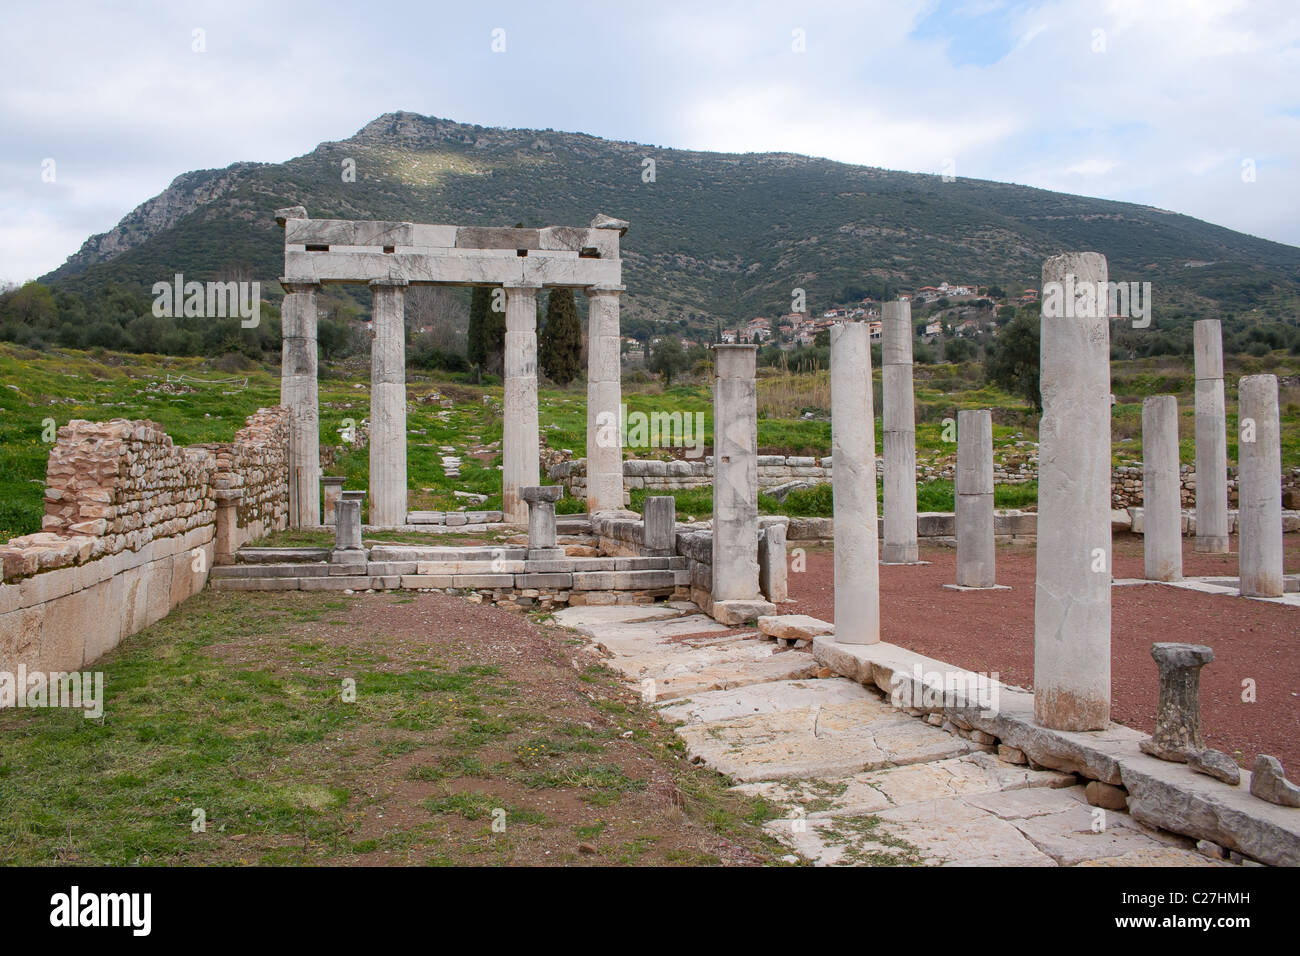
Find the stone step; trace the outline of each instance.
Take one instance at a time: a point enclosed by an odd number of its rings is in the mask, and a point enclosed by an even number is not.
[[[692,604],[679,602],[644,606],[577,606],[557,611],[554,616],[556,623],[576,630],[591,637],[593,627],[625,623],[633,623],[678,618],[697,608]]]
[[[935,866],[1116,866],[1151,865],[1204,866],[1227,865],[1196,853],[1188,841],[1142,828],[1123,812],[1097,810],[1086,803],[1081,785],[1062,789],[1038,788],[923,800],[856,815],[816,812],[768,822],[767,831],[819,865],[870,863],[889,858]]]
[[[293,563],[271,564],[228,565],[216,566],[211,569],[210,576],[211,580],[236,579],[261,579],[329,576],[331,564],[322,562],[315,564],[299,564]]]
[[[677,729],[693,754],[692,758],[740,782],[819,776],[843,777],[883,767],[935,761],[963,755],[978,748],[971,741],[954,736],[894,709],[885,701],[869,696],[684,726]],[[794,650],[783,656],[803,654]]]
[[[961,757],[866,772],[832,782],[815,779],[758,782],[739,785],[733,789],[750,796],[759,796],[791,813],[799,811],[835,816],[856,816],[901,806],[953,797],[1037,788],[1059,789],[1078,785],[1074,774],[1045,770],[1039,771],[1001,761],[991,753],[975,752]]]
[[[332,548],[266,548],[242,547],[236,553],[236,562],[243,564],[309,563],[329,560]]]
[[[377,543],[371,547],[369,556],[371,561],[384,562],[459,561],[523,560],[526,556],[526,548],[505,545],[494,547],[475,546],[467,547],[391,544]]]

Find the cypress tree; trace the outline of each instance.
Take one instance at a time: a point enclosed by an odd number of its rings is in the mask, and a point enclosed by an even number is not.
[[[549,292],[545,323],[539,338],[538,360],[543,373],[556,384],[564,387],[576,378],[580,369],[581,339],[581,327],[573,291],[567,288],[555,288]]]
[[[476,285],[472,291],[467,338],[467,358],[470,364],[482,367],[486,361],[488,353],[485,334],[490,306],[491,288]]]

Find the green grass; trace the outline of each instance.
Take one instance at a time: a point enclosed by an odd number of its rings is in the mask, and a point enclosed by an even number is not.
[[[166,865],[348,864],[363,854],[386,853],[392,862],[507,863],[531,844],[532,862],[566,862],[541,853],[555,844],[543,832],[559,824],[589,841],[608,836],[602,855],[654,829],[644,804],[626,805],[645,791],[650,778],[679,786],[687,801],[682,824],[705,843],[724,835],[766,860],[784,852],[751,821],[762,815],[750,800],[728,792],[726,780],[686,762],[679,738],[609,672],[598,668],[583,682],[565,666],[557,702],[521,684],[535,673],[506,655],[501,664],[467,657],[456,638],[436,633],[413,655],[374,634],[374,617],[351,624],[337,619],[356,603],[321,594],[237,594],[207,591],[184,603],[161,622],[134,636],[94,666],[105,673],[104,719],[60,709],[0,711],[0,864]],[[657,854],[653,840],[633,854],[667,862],[719,862]],[[357,680],[353,702],[342,695],[344,675]],[[192,826],[200,809],[207,827],[200,832]],[[548,631],[560,645],[568,636]]]
[[[271,366],[230,374],[206,359],[59,350],[38,352],[0,342],[0,540],[39,530],[50,423],[61,426],[71,419],[147,418],[160,423],[177,444],[228,441],[257,408],[279,403],[279,373]],[[499,510],[502,386],[472,386],[411,368],[408,372],[408,471],[410,508],[435,510]],[[981,383],[978,365],[916,366],[917,461],[936,469],[955,460],[953,419],[960,408],[993,407],[995,455],[1000,463],[1016,465],[1035,452],[1030,446],[1016,448],[1013,442],[1037,440],[1037,415],[1022,401]],[[826,372],[787,376],[765,368],[758,379],[758,439],[761,453],[828,455],[830,450],[829,379]],[[1115,464],[1141,462],[1141,397],[1166,391],[1179,397],[1181,416],[1181,453],[1185,464],[1194,461],[1191,373],[1186,361],[1166,358],[1112,362],[1112,384],[1119,403],[1114,407],[1112,453]],[[369,451],[343,442],[345,425],[356,426],[369,415],[368,373],[358,364],[335,368],[323,362],[319,383],[322,445],[337,448],[336,462],[325,472],[345,476],[349,487],[364,488],[368,484]],[[1241,375],[1268,371],[1281,375],[1282,453],[1284,470],[1300,465],[1300,387],[1291,384],[1300,373],[1300,358],[1278,352],[1264,357],[1229,356],[1227,388],[1229,462],[1235,462],[1237,449],[1236,380]],[[548,447],[568,449],[578,458],[586,453],[586,388],[580,381],[565,389],[547,388],[539,392],[539,418]],[[705,445],[712,443],[711,389],[704,383],[669,387],[628,381],[623,394],[628,414],[703,413]],[[763,498],[764,512],[795,515],[829,514],[826,493],[792,495],[782,506]],[[677,494],[679,515],[707,516],[712,510],[708,489]],[[952,510],[949,490],[939,483],[919,487],[923,510]],[[1029,502],[1027,485],[998,490],[999,507],[1019,507]],[[449,480],[441,469],[442,446],[452,447],[462,459],[461,477]],[[627,448],[626,457],[668,457],[668,449]],[[452,493],[458,489],[488,496],[482,505],[469,505]],[[556,508],[561,513],[582,513],[583,502],[565,497]],[[167,392],[167,376],[189,376],[180,395]],[[639,509],[644,493],[632,491],[633,506]],[[487,448],[481,458],[468,454],[470,448]]]

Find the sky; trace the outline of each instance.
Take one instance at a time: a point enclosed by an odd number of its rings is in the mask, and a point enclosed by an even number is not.
[[[0,52],[8,80],[0,87],[0,282],[21,282],[47,272],[184,172],[247,160],[278,162],[309,152],[320,142],[345,139],[382,113],[403,110],[486,126],[558,129],[659,146],[732,152],[784,151],[891,169],[988,179],[1155,206],[1291,245],[1300,245],[1300,7],[1298,0],[888,0],[880,2],[493,2],[278,3],[273,0],[184,3],[2,2]]]

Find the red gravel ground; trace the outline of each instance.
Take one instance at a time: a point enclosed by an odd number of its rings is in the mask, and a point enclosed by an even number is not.
[[[1300,608],[1151,584],[1112,588],[1112,720],[1148,732],[1153,729],[1157,697],[1157,672],[1149,648],[1157,640],[1202,643],[1213,647],[1217,659],[1201,671],[1202,731],[1207,744],[1232,754],[1248,769],[1261,751],[1281,758],[1291,780],[1300,778]],[[997,549],[997,579],[1011,591],[959,592],[941,587],[955,580],[955,550],[939,547],[921,549],[924,566],[884,566],[880,567],[882,640],[976,672],[997,673],[1003,682],[1033,689],[1034,547],[1010,546]],[[833,622],[833,550],[807,549],[807,572],[789,574],[790,594],[797,604],[783,606],[782,613],[804,613]],[[1233,537],[1231,555],[1196,555],[1189,538],[1184,541],[1185,575],[1237,575],[1237,541]],[[1142,576],[1142,538],[1124,533],[1114,538],[1113,569],[1117,579]],[[1300,571],[1300,535],[1285,535],[1286,573]],[[1242,702],[1244,680],[1255,681],[1255,703]]]

